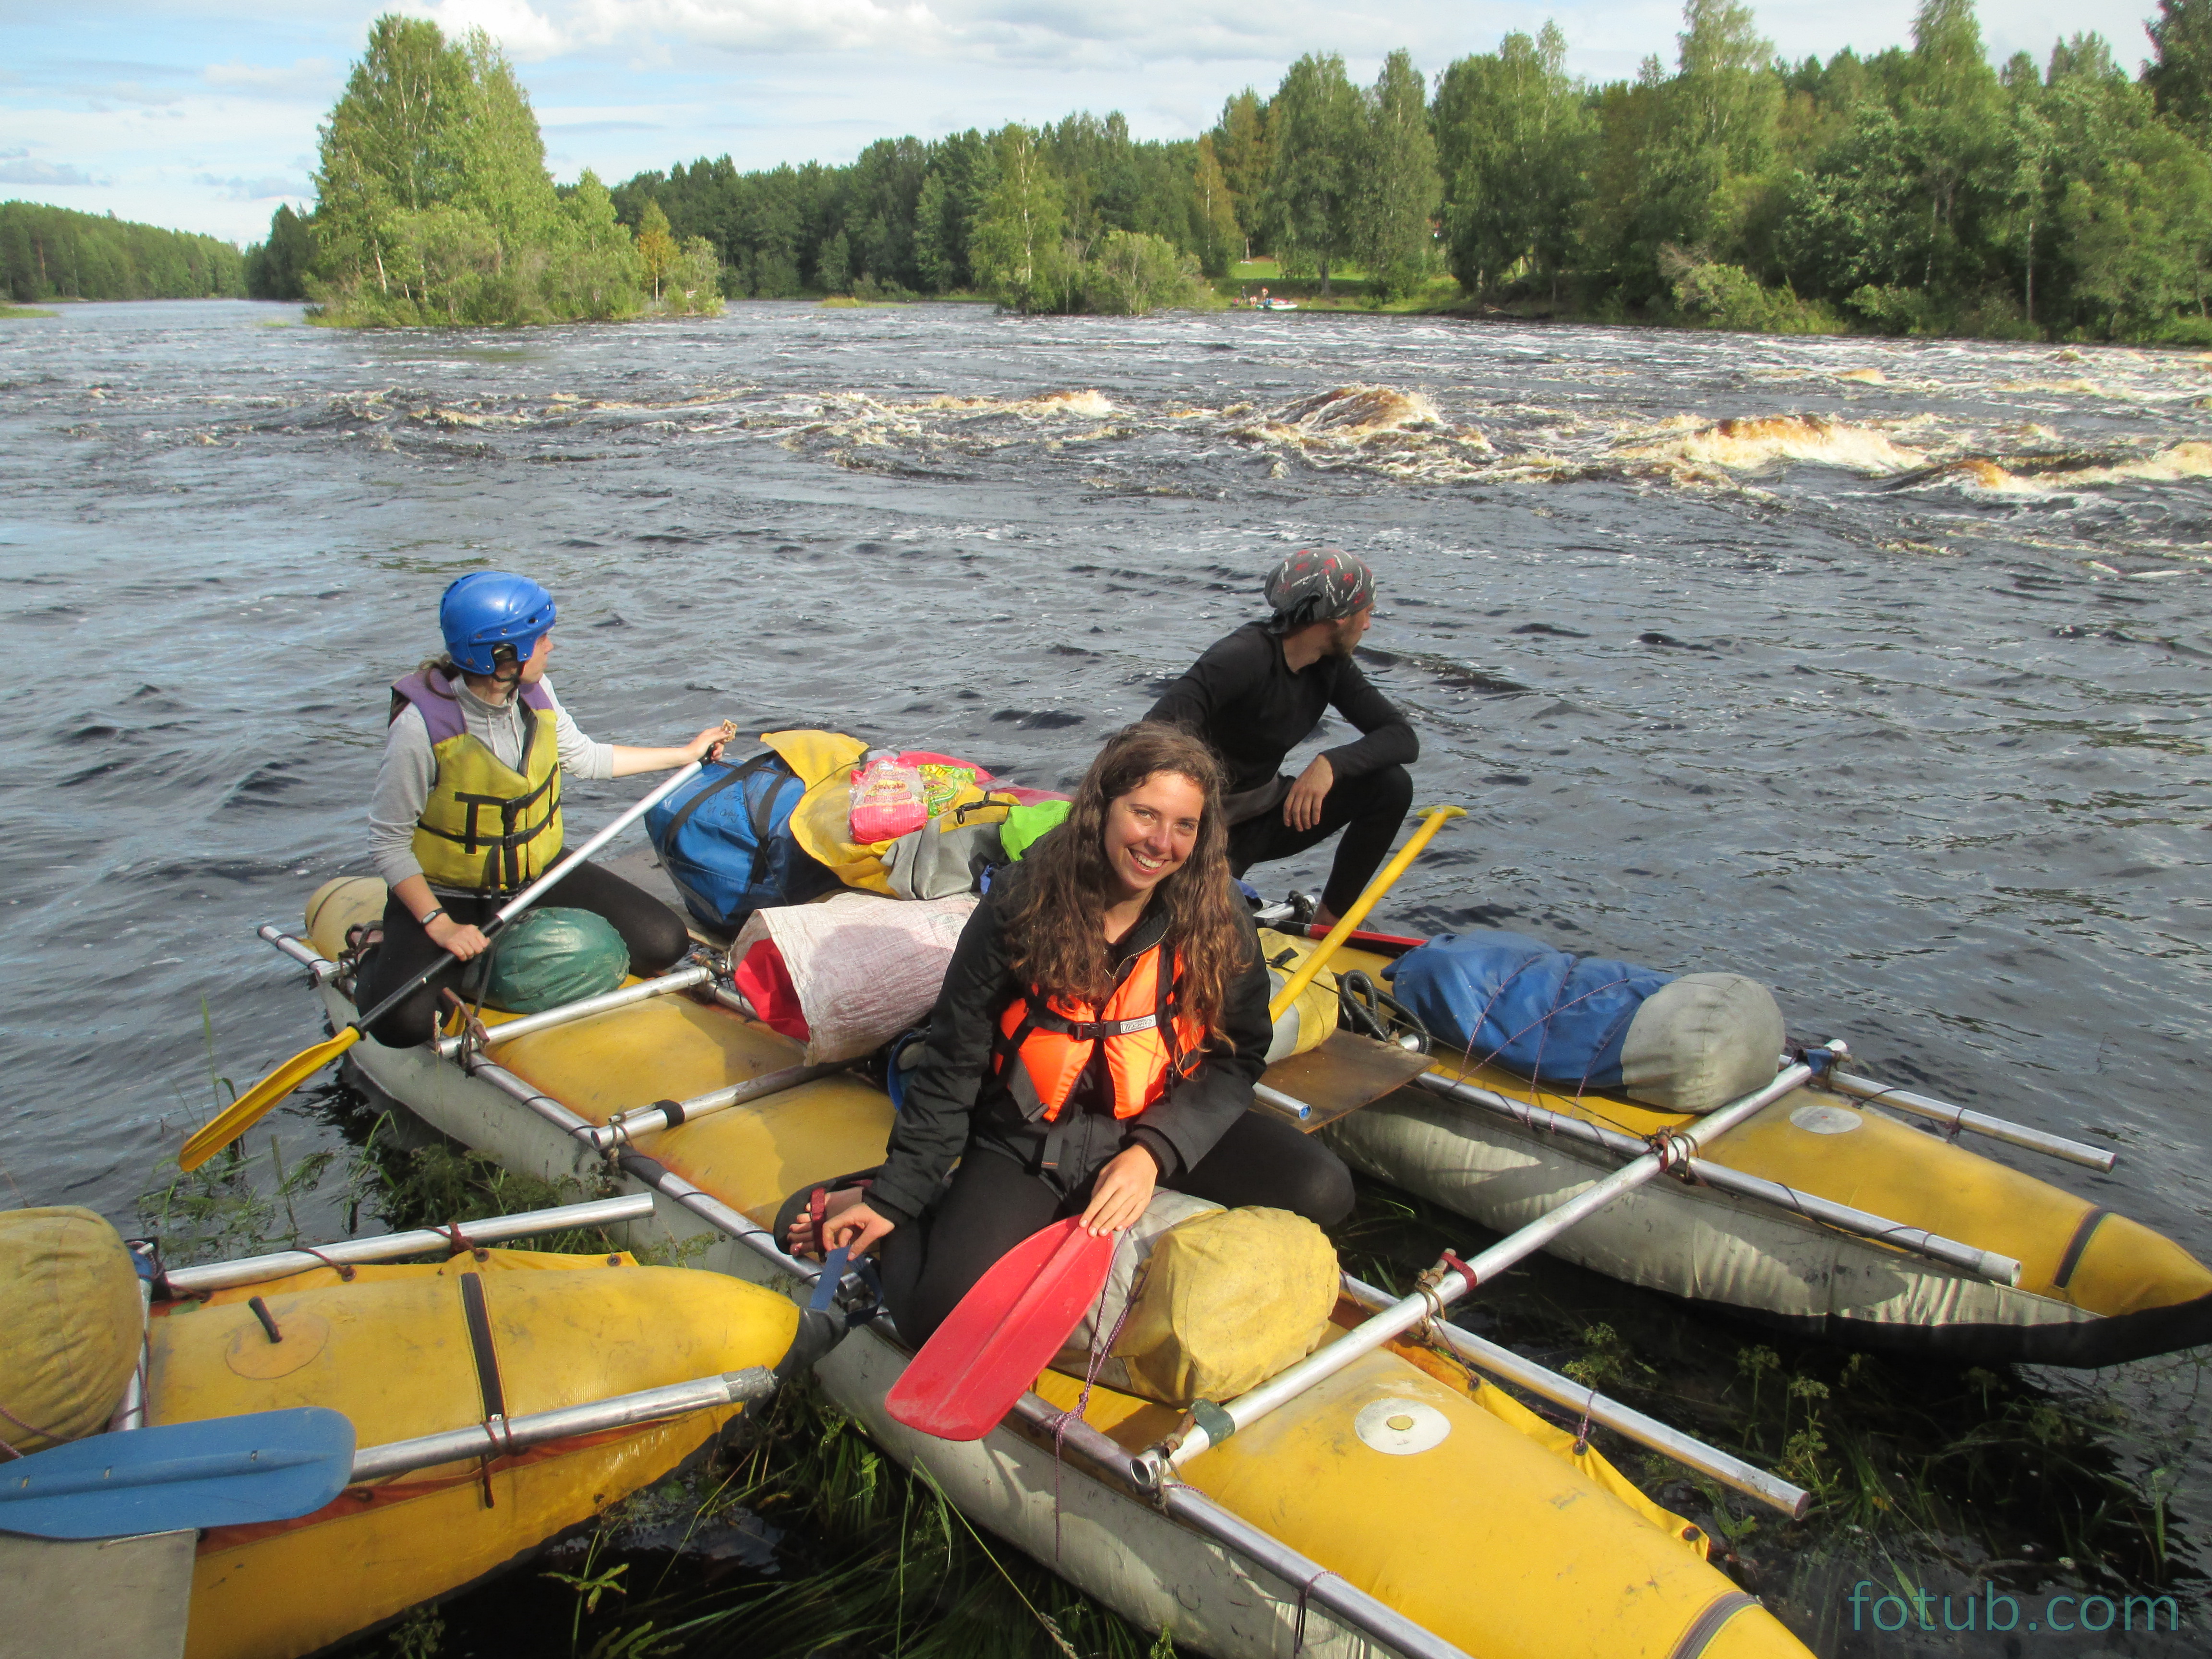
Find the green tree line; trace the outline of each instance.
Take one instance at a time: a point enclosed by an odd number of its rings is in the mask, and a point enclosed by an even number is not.
[[[56,299],[111,301],[243,296],[246,293],[244,258],[234,246],[217,239],[32,203],[0,202],[0,286],[17,303]]]
[[[1133,141],[1121,115],[872,143],[849,166],[805,164],[740,173],[726,157],[640,174],[611,191],[617,217],[634,228],[657,205],[678,237],[708,242],[731,296],[986,293],[1024,310],[1122,309],[1181,294],[1191,267],[1219,277],[1241,257],[1270,254],[1326,291],[1349,264],[1382,300],[1409,295],[1444,270],[1473,300],[1596,316],[1756,328],[2212,339],[2212,0],[2160,0],[2146,73],[2131,76],[2094,33],[2057,43],[2045,60],[1988,61],[1972,0],[1923,0],[1908,46],[1784,63],[1735,0],[1688,0],[1671,68],[1653,55],[1632,80],[1594,84],[1568,75],[1556,25],[1453,62],[1430,85],[1405,52],[1392,53],[1373,86],[1354,86],[1334,55],[1301,58],[1267,98],[1247,88],[1196,141]]]

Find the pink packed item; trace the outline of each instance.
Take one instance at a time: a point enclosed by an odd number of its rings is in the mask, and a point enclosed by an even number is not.
[[[975,784],[988,789],[994,781],[988,770],[968,761],[930,751],[907,751],[895,756],[883,755],[854,771],[852,781],[849,824],[852,842],[862,845],[893,840],[914,832],[951,807],[964,788]]]

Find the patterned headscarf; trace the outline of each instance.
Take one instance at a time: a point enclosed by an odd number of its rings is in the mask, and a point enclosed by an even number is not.
[[[1334,546],[1299,550],[1285,558],[1267,579],[1264,592],[1275,614],[1267,624],[1270,632],[1279,635],[1316,622],[1333,621],[1353,615],[1373,603],[1375,586],[1374,576],[1364,561]]]

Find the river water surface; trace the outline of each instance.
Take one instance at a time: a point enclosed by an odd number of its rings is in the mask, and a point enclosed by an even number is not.
[[[2212,1137],[2201,1066],[2212,1002],[2212,356],[1975,343],[1802,340],[1304,313],[1036,321],[962,306],[850,310],[755,302],[708,321],[487,334],[345,334],[299,326],[297,308],[213,302],[87,306],[0,328],[0,646],[19,675],[13,759],[0,775],[0,1158],[8,1203],[83,1202],[122,1223],[208,1103],[211,1066],[241,1084],[321,1034],[318,1012],[252,926],[295,921],[313,884],[366,866],[362,820],[392,679],[434,649],[434,600],[454,574],[489,565],[532,571],[561,599],[553,681],[587,731],[616,742],[676,742],[725,714],[753,730],[816,724],[969,756],[1020,782],[1062,785],[1210,641],[1259,612],[1259,578],[1288,549],[1334,541],[1373,562],[1382,592],[1363,662],[1421,734],[1416,798],[1467,806],[1386,907],[1399,932],[1498,924],[1669,969],[1735,969],[1773,984],[1796,1037],[1847,1036],[1867,1072],[2119,1150],[2115,1173],[2055,1177],[2212,1255]],[[2196,1443],[2193,1361],[2051,1382],[2111,1414],[2113,1467],[2149,1490],[2198,1633],[2212,1462]],[[1856,1635],[1802,1583],[1796,1624],[1826,1652],[2014,1652],[1998,1638]],[[337,1136],[306,1103],[270,1120],[295,1156]],[[574,793],[585,828],[630,794],[627,782]],[[1270,887],[1319,885],[1316,860],[1268,872]]]

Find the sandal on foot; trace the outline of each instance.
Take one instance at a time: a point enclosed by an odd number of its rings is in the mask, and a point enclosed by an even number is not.
[[[836,1193],[855,1190],[865,1192],[880,1170],[881,1165],[840,1176],[822,1184],[801,1188],[788,1196],[779,1208],[771,1226],[778,1248],[794,1254],[810,1255],[819,1260],[828,1254],[824,1235],[829,1196]],[[789,1236],[802,1214],[807,1217],[811,1236],[801,1250],[793,1252]]]

